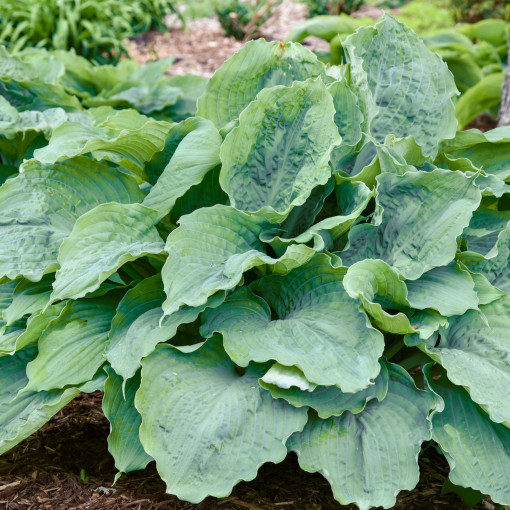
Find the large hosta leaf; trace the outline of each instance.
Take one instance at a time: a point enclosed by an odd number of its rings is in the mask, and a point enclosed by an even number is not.
[[[116,315],[112,321],[111,329],[109,335],[110,342],[106,351],[106,357],[117,374],[126,379],[133,377],[140,366],[141,359],[151,353],[157,344],[172,339],[176,334],[178,326],[195,321],[200,313],[208,306],[215,307],[222,303],[224,299],[224,293],[219,293],[213,296],[202,306],[195,308],[184,306],[177,311],[168,316],[163,316],[163,310],[161,306],[165,298],[161,277],[157,275],[144,280],[127,292],[119,304]]]
[[[219,152],[222,139],[218,131],[210,121],[198,118],[191,118],[182,123],[191,125],[182,126],[181,130],[190,131],[181,140],[159,178],[145,199],[143,204],[158,211],[158,218],[162,217],[169,213],[178,198],[182,196],[193,186],[199,184],[207,173],[220,164]]]
[[[255,479],[258,468],[265,462],[281,462],[288,453],[284,442],[293,432],[301,430],[306,422],[306,409],[296,409],[283,401],[273,399],[269,393],[258,386],[258,380],[269,366],[250,365],[242,376],[221,348],[221,340],[216,337],[194,353],[184,354],[167,345],[160,346],[143,361],[141,386],[135,397],[135,404],[143,419],[140,431],[140,438],[145,449],[156,460],[158,472],[166,483],[168,491],[182,499],[197,503],[209,495],[220,497],[227,496],[238,481]]]
[[[140,385],[140,377],[139,373],[124,384],[123,378],[119,376],[110,368],[108,372],[108,377],[105,383],[102,410],[112,426],[108,438],[108,448],[115,460],[115,466],[119,472],[116,478],[122,473],[127,473],[135,470],[144,469],[152,459],[144,450],[139,438],[139,429],[142,419],[134,405],[135,394]]]
[[[510,427],[510,402],[506,397],[510,381],[510,296],[505,296],[489,304],[480,306],[480,312],[470,311],[461,316],[449,318],[449,326],[439,329],[441,338],[437,347],[429,347],[428,351],[438,357],[446,370],[449,378],[454,383],[465,387],[469,392],[472,399],[486,409],[493,421],[499,423],[503,422]]]
[[[51,328],[47,327],[39,339],[37,357],[27,365],[27,374],[29,381],[26,387],[26,391],[40,391],[58,389],[71,385],[81,384],[91,379],[104,362],[103,354],[108,341],[108,333],[111,321],[115,313],[116,303],[115,296],[110,295],[102,298],[73,301],[69,301],[63,312],[55,319],[51,321]]]
[[[60,268],[57,272],[51,297],[53,301],[68,298],[76,299],[99,288],[100,284],[116,271],[123,264],[148,254],[160,254],[164,249],[164,244],[155,227],[157,212],[139,204],[124,204],[110,203],[100,205],[82,216],[78,219],[70,235],[61,245],[58,257]]]
[[[260,211],[271,219],[284,219],[295,205],[303,205],[314,187],[326,183],[331,175],[329,160],[332,147],[341,141],[333,118],[336,111],[331,97],[321,79],[295,83],[290,87],[276,87],[261,91],[253,102],[240,115],[239,126],[228,134],[221,148],[222,169],[220,175],[220,184],[230,197],[231,204],[239,209],[253,212]]]
[[[20,274],[32,281],[39,281],[44,273],[54,271],[58,268],[57,255],[60,244],[70,234],[76,220],[81,215],[100,204],[106,202],[132,203],[143,200],[143,195],[132,178],[111,168],[86,158],[77,158],[65,162],[47,166],[32,162],[24,163],[23,172],[14,178],[7,180],[0,189],[0,274],[13,279]]]
[[[104,109],[108,114],[94,122],[92,117],[90,123],[66,122],[55,129],[48,145],[34,152],[34,157],[43,164],[50,164],[60,160],[90,153],[98,160],[105,159],[118,163],[126,161],[136,168],[143,168],[144,162],[150,160],[154,153],[163,149],[170,124],[166,122],[159,122],[139,114],[133,110],[125,110],[119,111]]]
[[[340,415],[346,411],[356,414],[362,411],[370,400],[375,399],[382,401],[386,396],[388,389],[388,372],[386,364],[381,363],[381,371],[373,383],[364,390],[354,393],[344,393],[336,386],[319,386],[311,385],[296,367],[284,367],[276,364],[258,381],[262,387],[270,391],[274,398],[282,398],[296,407],[308,406],[316,410],[319,417],[323,419]]]
[[[322,473],[331,484],[335,498],[342,504],[354,503],[362,510],[381,505],[387,509],[394,505],[398,491],[413,489],[420,479],[417,459],[421,443],[430,438],[428,412],[435,405],[431,394],[416,389],[410,376],[398,365],[389,364],[390,377],[387,396],[381,401],[373,400],[368,402],[364,410],[358,414],[347,413],[324,420],[312,416],[302,433],[293,434],[288,443],[290,448],[297,452],[300,465],[305,471]]]
[[[475,288],[474,282],[468,271],[464,270],[458,264],[450,264],[446,266],[434,268],[422,275],[419,279],[406,282],[408,293],[408,301],[413,308],[420,309],[424,309],[431,308],[436,310],[444,316],[461,315],[470,309],[478,309],[479,300]]]
[[[56,413],[82,391],[90,392],[101,388],[104,381],[104,376],[100,374],[90,381],[79,387],[72,387],[61,390],[34,392],[36,391],[21,391],[27,383],[26,368],[27,362],[33,358],[34,352],[28,349],[11,356],[0,357],[0,454],[4,453],[37,430]]]
[[[382,20],[373,27],[361,28],[346,40],[344,44],[350,58],[352,83],[363,103],[365,116],[370,120],[370,133],[382,143],[387,135],[392,134],[400,138],[412,135],[427,155],[435,154],[439,140],[454,137],[457,125],[452,98],[457,92],[453,77],[445,64],[438,55],[430,51],[416,34],[387,14]]]
[[[383,337],[379,332],[371,328],[364,313],[359,311],[358,303],[347,295],[342,285],[345,268],[332,268],[330,258],[321,254],[304,266],[294,270],[285,276],[269,276],[257,281],[252,288],[263,297],[257,295],[247,288],[240,289],[228,296],[223,305],[205,312],[205,322],[200,332],[207,337],[218,331],[223,334],[225,350],[238,365],[246,366],[252,361],[262,362],[274,359],[284,366],[297,366],[311,383],[325,385],[338,385],[342,391],[352,393],[366,388],[381,370],[378,361],[383,349]],[[271,320],[271,309],[276,311],[278,319]]]
[[[241,112],[255,97],[260,90],[278,85],[290,86],[294,81],[301,81],[318,76],[324,72],[325,67],[313,53],[298,44],[273,41],[269,43],[262,39],[255,41],[250,41],[237,53],[218,69],[207,85],[204,95],[199,98],[197,115],[212,120],[219,129],[237,118]]]
[[[181,218],[179,227],[168,236],[165,249],[169,254],[162,271],[162,276],[167,297],[163,305],[164,314],[170,314],[176,311],[183,305],[195,307],[203,305],[209,296],[220,290],[227,290],[236,286],[240,281],[244,272],[256,266],[271,264],[274,271],[284,273],[304,263],[313,256],[314,250],[305,246],[291,246],[281,258],[275,259],[267,255],[259,236],[265,228],[269,228],[269,223],[260,217],[249,215],[228,206],[217,205],[209,208],[203,208]]]
[[[472,177],[467,177],[463,173],[439,169],[430,172],[410,171],[402,175],[385,173],[378,176],[377,199],[381,210],[374,223],[355,226],[350,232],[348,249],[342,253],[342,260],[348,264],[368,258],[381,258],[407,279],[418,279],[424,272],[436,267],[446,265],[454,259],[457,248],[457,238],[469,223],[473,212],[479,205],[481,198],[481,192],[475,185]]]
[[[508,482],[510,475],[510,429],[503,425],[493,422],[485,412],[471,400],[468,393],[460,387],[452,384],[444,376],[438,381],[429,376],[428,382],[444,401],[444,410],[434,413],[432,417],[432,432],[434,440],[438,442],[445,454],[451,469],[449,477],[452,483],[464,487],[470,487],[490,496],[497,503],[510,505],[510,486]]]

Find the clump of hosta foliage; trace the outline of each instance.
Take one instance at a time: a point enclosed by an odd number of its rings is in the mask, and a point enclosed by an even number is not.
[[[0,4],[0,42],[14,52],[33,46],[59,50],[73,49],[86,58],[100,62],[117,61],[128,52],[124,43],[125,39],[148,31],[152,28],[166,30],[164,19],[167,14],[174,13],[181,17],[175,0],[89,0],[85,1],[69,0],[3,0]]]
[[[454,27],[435,29],[423,39],[428,48],[438,53],[447,64],[454,77],[456,86],[461,94],[455,106],[459,127],[463,128],[480,114],[486,112],[497,118],[506,65],[510,32],[510,23],[500,19],[486,19],[474,24],[461,24]],[[321,60],[335,64],[345,63],[344,41],[359,27],[372,25],[374,21],[369,18],[351,18],[345,15],[339,16],[320,16],[307,20],[293,29],[288,35],[287,40],[301,42],[310,36],[320,37],[330,43],[330,53],[322,56]],[[423,18],[422,11],[426,4],[416,3],[417,17]]]
[[[0,171],[5,175],[5,170],[2,166],[8,165],[16,171],[21,162],[32,157],[34,150],[47,144],[48,139],[58,126],[63,131],[71,125],[82,130],[108,126],[105,137],[111,142],[118,133],[127,128],[134,130],[147,123],[148,118],[136,114],[136,110],[158,120],[183,120],[196,112],[196,100],[203,93],[207,79],[195,75],[175,76],[165,76],[165,72],[172,62],[172,58],[163,59],[143,66],[132,60],[125,59],[117,65],[94,65],[71,52],[29,49],[13,57],[4,47],[0,45]]]
[[[0,339],[0,453],[7,450],[32,433],[81,391],[104,390],[103,410],[111,423],[109,446],[119,473],[142,469],[153,459],[170,493],[192,502],[228,495],[237,481],[253,479],[262,463],[283,461],[289,451],[296,452],[302,469],[326,476],[339,503],[355,503],[362,509],[393,506],[397,492],[415,487],[419,477],[418,456],[423,442],[433,440],[448,459],[452,484],[476,489],[502,504],[510,504],[510,264],[510,129],[458,132],[453,103],[456,87],[447,66],[416,35],[389,16],[373,27],[359,29],[345,44],[349,65],[328,68],[300,44],[252,41],[215,73],[198,102],[198,115],[176,124],[150,119],[132,110],[91,109],[44,132],[49,138],[0,189],[0,262],[3,335]],[[3,133],[17,120],[4,108],[0,125]]]

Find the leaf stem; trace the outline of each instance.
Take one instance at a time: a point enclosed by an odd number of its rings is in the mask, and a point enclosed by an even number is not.
[[[405,344],[403,338],[401,338],[393,344],[386,350],[385,355],[389,361],[390,360],[405,346]]]

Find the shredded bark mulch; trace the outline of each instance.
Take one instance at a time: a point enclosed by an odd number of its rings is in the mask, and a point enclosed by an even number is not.
[[[484,132],[491,130],[497,127],[497,120],[489,114],[483,113],[479,115],[464,128],[465,130],[475,128],[480,130]]]
[[[177,17],[170,17],[168,21],[169,31],[165,33],[152,31],[137,37],[128,42],[130,57],[144,64],[152,60],[173,56],[175,60],[168,73],[174,75],[180,75],[189,73],[201,75],[210,78],[213,74],[225,61],[242,48],[245,43],[226,36],[217,18],[213,17],[187,20],[187,30],[183,31],[182,26]],[[307,10],[306,5],[286,0],[275,8],[272,14],[260,28],[257,35],[268,40],[283,40],[292,28],[307,19]],[[321,39],[312,37],[303,42],[307,48],[318,51],[329,51],[329,44]]]
[[[209,498],[197,505],[180,501],[176,498],[165,493],[165,487],[152,462],[145,470],[124,475],[112,486],[115,470],[113,461],[107,450],[108,423],[101,410],[101,393],[82,394],[69,404],[39,431],[0,458],[0,508],[7,510],[192,510],[352,510],[355,506],[342,506],[334,500],[328,483],[321,475],[306,473],[299,468],[296,456],[292,453],[282,464],[264,464],[255,480],[241,483],[235,488],[231,496],[223,499]],[[420,483],[413,491],[404,491],[398,496],[396,510],[461,510],[466,508],[455,494],[441,495],[441,490],[448,473],[448,466],[443,456],[438,453],[432,445],[428,445],[420,457],[421,476]],[[494,509],[494,505],[486,501],[475,508],[489,510]]]

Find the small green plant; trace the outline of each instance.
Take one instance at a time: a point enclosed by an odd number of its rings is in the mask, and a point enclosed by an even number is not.
[[[312,17],[320,15],[337,15],[341,13],[351,14],[350,13],[358,10],[361,6],[365,4],[365,0],[306,0],[308,7],[308,11],[309,17]]]
[[[510,5],[508,0],[450,0],[456,21],[473,23],[484,19],[495,18],[504,19],[510,22]]]
[[[273,7],[281,2],[281,0],[231,0],[230,3],[223,3],[215,7],[215,11],[220,23],[226,34],[240,40],[248,39],[255,35],[257,30],[267,19],[270,15]]]
[[[244,39],[245,35],[245,26],[249,23],[253,15],[250,11],[248,2],[241,2],[237,0],[234,0],[227,4],[215,8],[215,12],[219,20],[222,27],[227,35],[233,37],[238,40]]]

